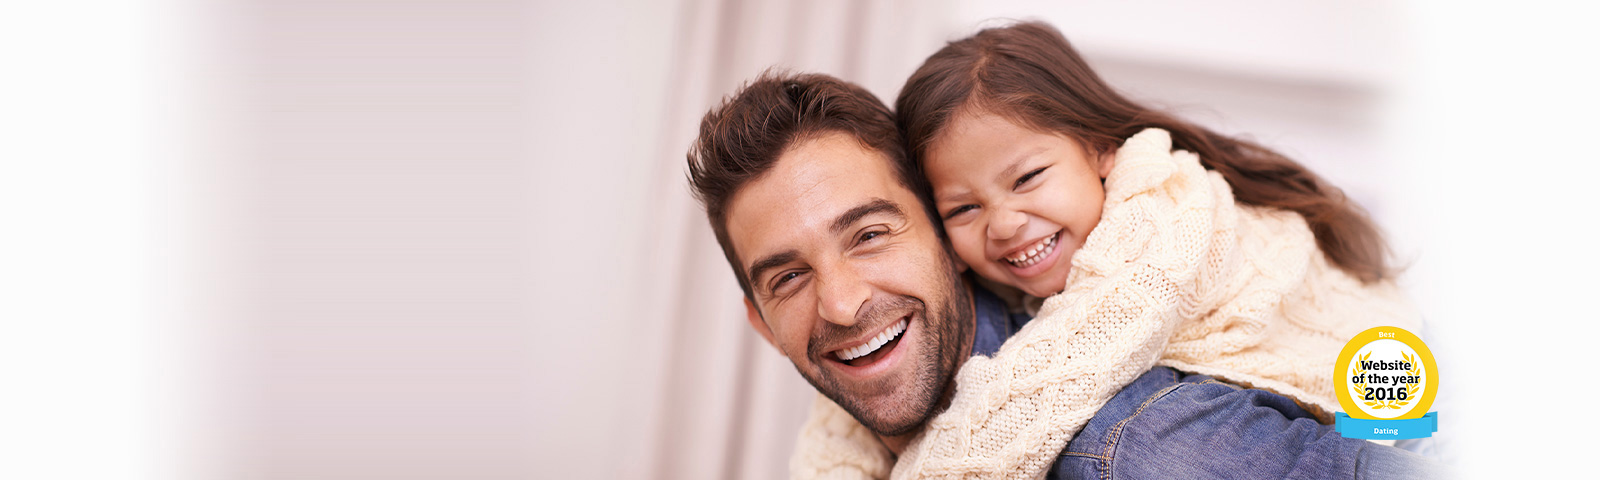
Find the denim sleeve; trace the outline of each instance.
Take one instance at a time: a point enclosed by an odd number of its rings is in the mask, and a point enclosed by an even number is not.
[[[1439,478],[1438,463],[1413,453],[1356,439],[1347,439],[1334,432],[1332,426],[1319,424],[1289,398],[1261,390],[1244,389],[1212,379],[1194,383],[1179,383],[1146,398],[1140,405],[1104,431],[1098,442],[1098,478]],[[1062,477],[1084,476],[1087,471],[1079,468],[1074,475],[1056,475]]]

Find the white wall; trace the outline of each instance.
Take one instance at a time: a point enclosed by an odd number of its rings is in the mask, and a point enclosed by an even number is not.
[[[1600,390],[1586,379],[1593,339],[1600,335],[1600,316],[1593,301],[1600,251],[1595,242],[1593,181],[1600,173],[1600,157],[1591,141],[1600,125],[1593,113],[1600,108],[1600,74],[1587,51],[1600,42],[1600,35],[1587,25],[1595,9],[1564,4],[1465,5],[1454,2],[1415,2],[1404,11],[1415,50],[1397,96],[1399,100],[1391,122],[1399,161],[1393,171],[1396,183],[1406,186],[1396,204],[1404,207],[1396,234],[1421,246],[1412,274],[1411,291],[1437,328],[1442,400],[1455,400],[1450,420],[1440,413],[1441,428],[1456,432],[1461,472],[1480,478],[1571,475],[1590,454],[1588,436],[1598,425],[1584,407]],[[1504,456],[1506,442],[1524,442],[1526,455]]]
[[[0,6],[0,58],[5,58],[0,86],[0,292],[0,434],[0,478],[144,478],[158,469],[154,404],[165,379],[155,367],[158,351],[153,327],[162,277],[156,269],[173,254],[156,244],[167,217],[158,209],[173,166],[160,157],[156,139],[164,133],[157,84],[162,68],[174,65],[158,46],[166,37],[154,21],[167,11],[122,3],[101,4],[91,16],[78,6],[28,3]]]

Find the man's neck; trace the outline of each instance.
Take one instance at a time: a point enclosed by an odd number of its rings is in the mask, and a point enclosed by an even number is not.
[[[973,324],[966,329],[960,350],[952,370],[939,401],[927,419],[930,419],[948,408],[956,391],[955,378],[957,373],[971,354],[975,337],[977,317],[976,306],[976,294],[973,290],[972,283],[963,274],[960,288],[966,289],[968,302],[967,307],[969,321]],[[901,454],[915,436],[921,433],[923,427],[918,428],[906,434],[895,436],[877,435],[881,442],[897,457]]]

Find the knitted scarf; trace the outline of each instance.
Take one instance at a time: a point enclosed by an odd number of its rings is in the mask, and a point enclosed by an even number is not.
[[[898,459],[841,408],[819,394],[790,464],[793,478],[888,478],[946,478],[1042,478],[1074,434],[1115,394],[1154,365],[1164,365],[1290,396],[1326,420],[1339,406],[1332,393],[1333,363],[1343,343],[1360,331],[1380,324],[1416,329],[1418,317],[1391,281],[1366,285],[1326,262],[1303,218],[1298,213],[1236,204],[1224,178],[1203,168],[1195,154],[1171,150],[1170,135],[1162,129],[1148,129],[1126,140],[1106,181],[1106,199],[1100,223],[1074,255],[1066,290],[1044,300],[1037,316],[990,357],[969,357],[955,377],[957,390],[948,409],[933,417]]]

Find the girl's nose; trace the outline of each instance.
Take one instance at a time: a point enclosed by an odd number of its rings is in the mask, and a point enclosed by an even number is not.
[[[1002,208],[995,208],[992,214],[987,233],[991,240],[1007,240],[1015,236],[1026,222],[1026,215],[1018,211]]]

